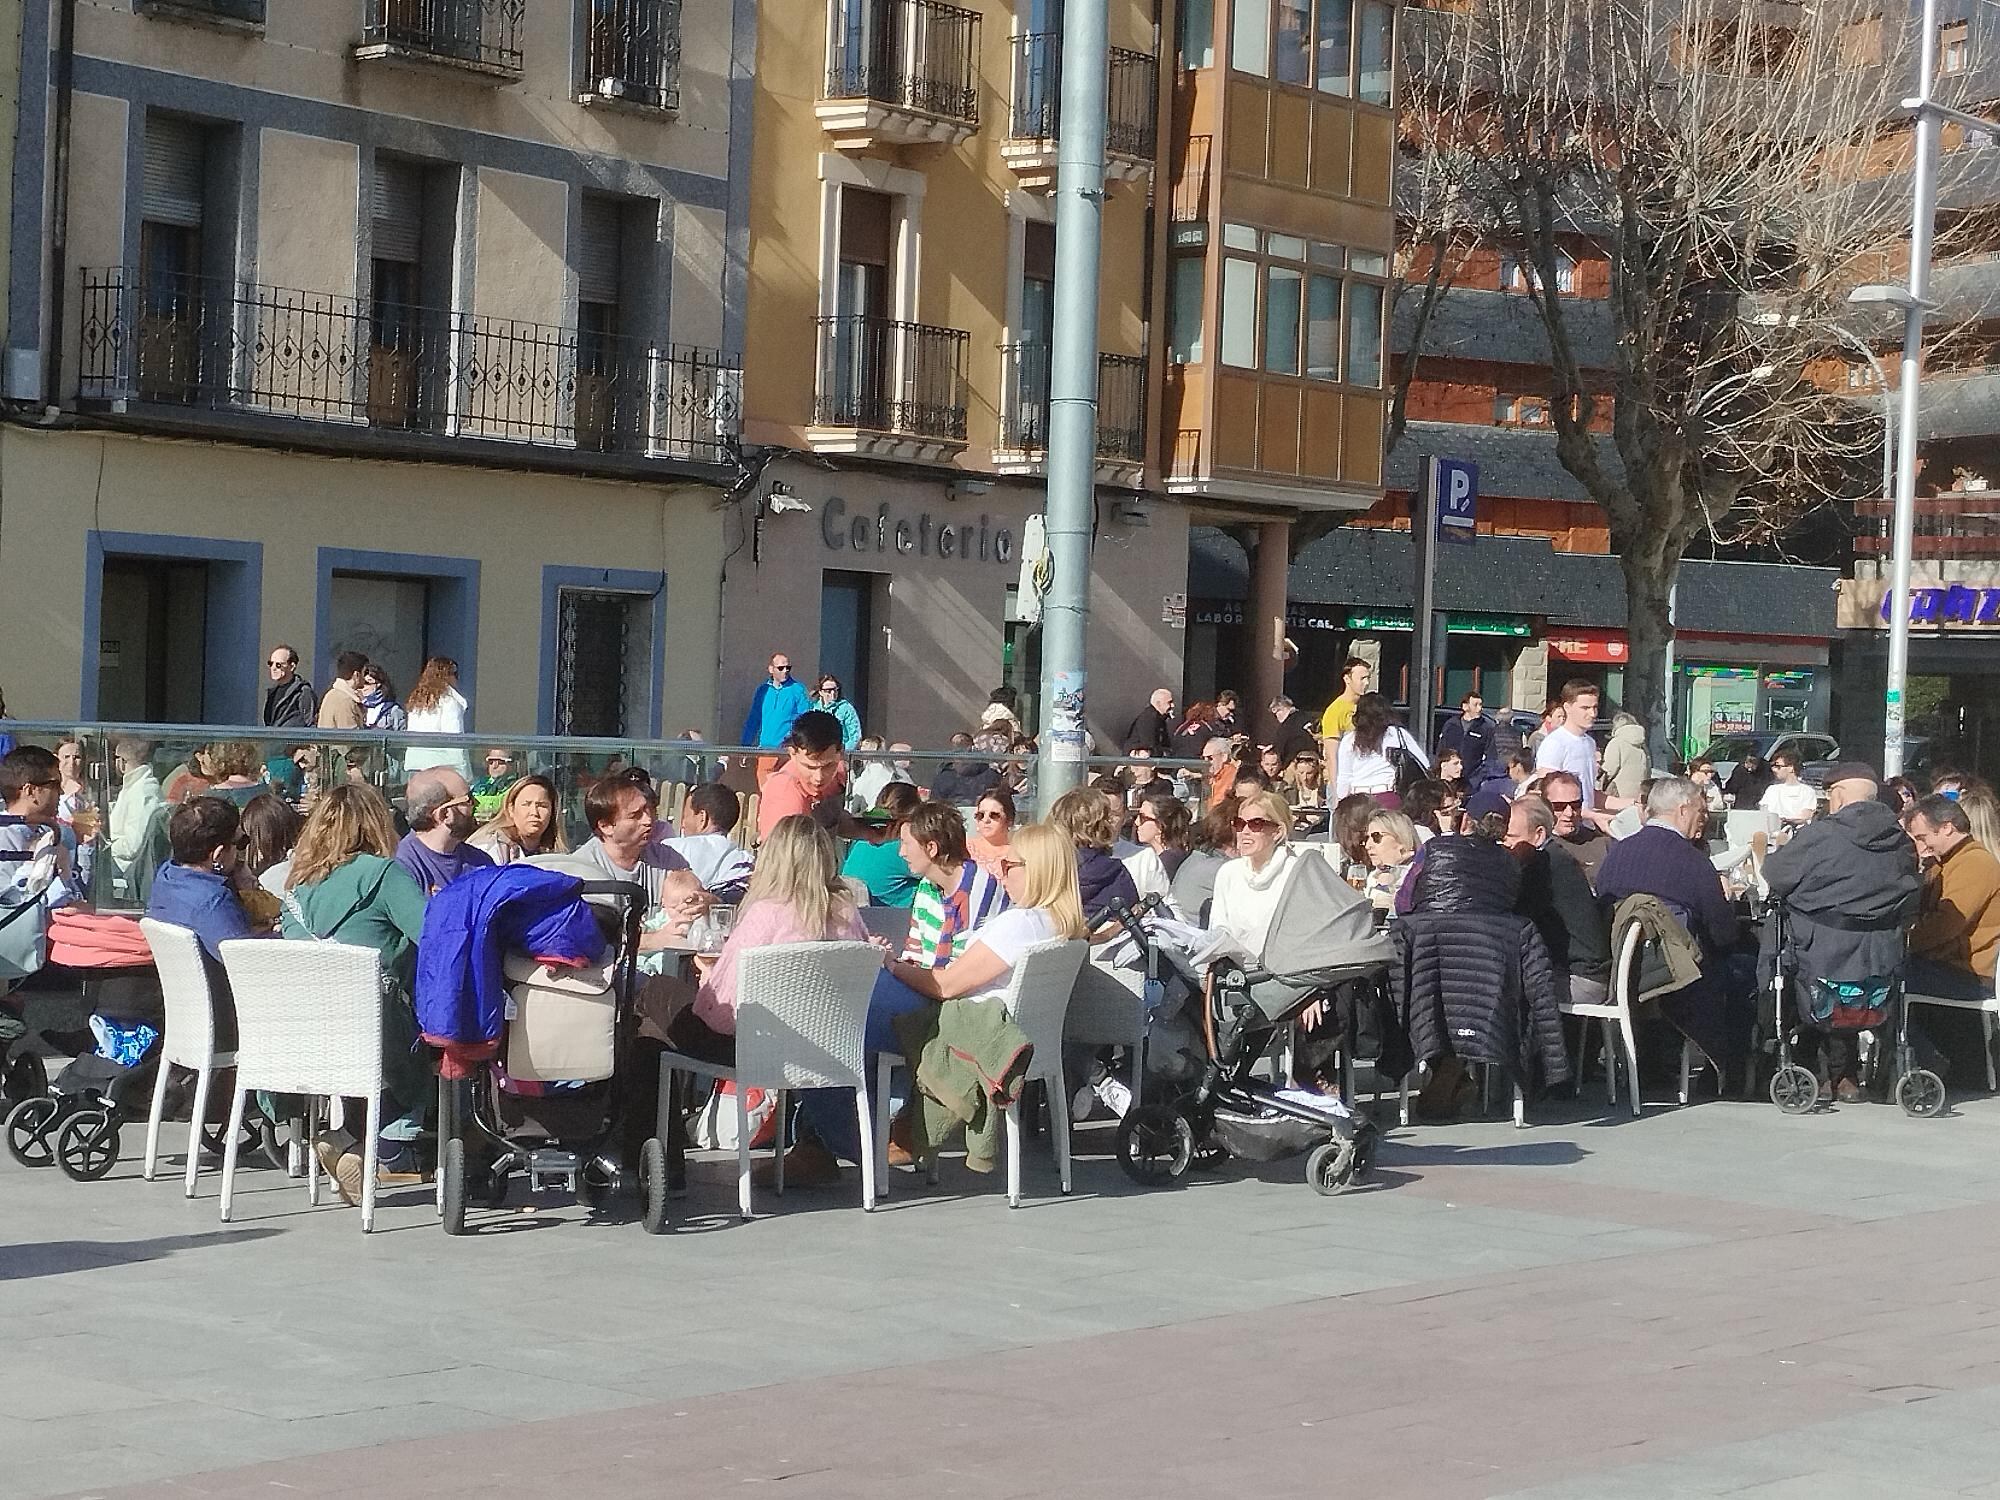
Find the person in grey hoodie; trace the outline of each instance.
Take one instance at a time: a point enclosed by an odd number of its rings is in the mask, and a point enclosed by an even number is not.
[[[1650,771],[1644,727],[1636,717],[1621,711],[1614,716],[1611,734],[1601,759],[1601,768],[1610,796],[1635,802],[1640,796]]]
[[[1828,769],[1828,815],[1803,827],[1765,860],[1764,875],[1772,898],[1785,906],[1788,948],[1801,984],[1821,979],[1844,982],[1894,978],[1902,971],[1906,949],[1904,930],[1916,910],[1922,888],[1915,847],[1892,810],[1879,801],[1875,772],[1863,763],[1843,762]],[[1837,1099],[1848,1103],[1860,1097],[1855,1050],[1847,1035],[1823,1033],[1822,1050],[1827,1077]],[[1775,923],[1766,923],[1760,965],[1767,983],[1776,959]]]

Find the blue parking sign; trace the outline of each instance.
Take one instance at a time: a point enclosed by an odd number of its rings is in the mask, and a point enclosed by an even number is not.
[[[1440,457],[1431,459],[1430,483],[1436,500],[1440,536],[1451,541],[1470,544],[1476,535],[1478,486],[1478,466],[1468,461]]]

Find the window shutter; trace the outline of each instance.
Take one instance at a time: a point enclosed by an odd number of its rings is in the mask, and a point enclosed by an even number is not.
[[[619,302],[622,216],[621,205],[612,200],[586,196],[582,203],[576,260],[580,301],[615,305]]]
[[[420,259],[423,194],[422,169],[416,164],[378,156],[375,162],[372,209],[372,256],[377,259],[414,263]]]
[[[201,226],[204,191],[204,133],[200,127],[190,122],[154,115],[147,119],[143,167],[142,217],[147,221],[186,227]]]

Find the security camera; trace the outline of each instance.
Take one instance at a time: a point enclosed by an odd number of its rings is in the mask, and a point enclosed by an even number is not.
[[[793,493],[788,486],[782,483],[773,483],[767,497],[767,508],[772,515],[782,515],[792,513],[812,513],[812,504]]]

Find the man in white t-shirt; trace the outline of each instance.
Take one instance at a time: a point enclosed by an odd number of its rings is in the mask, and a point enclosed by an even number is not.
[[[1596,721],[1601,698],[1598,687],[1581,679],[1566,682],[1560,694],[1561,721],[1545,736],[1536,752],[1537,771],[1559,771],[1575,778],[1581,788],[1585,814],[1600,826],[1608,820],[1608,814],[1630,804],[1626,799],[1603,796],[1599,791],[1599,750],[1589,731]]]

